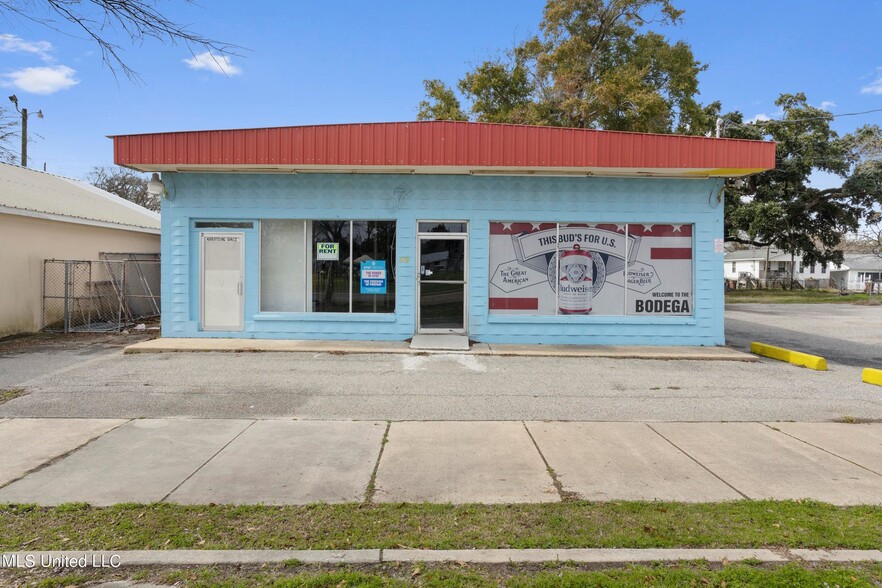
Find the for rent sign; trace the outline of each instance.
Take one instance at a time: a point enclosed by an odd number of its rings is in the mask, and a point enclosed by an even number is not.
[[[339,243],[317,242],[316,260],[321,261],[339,261]]]

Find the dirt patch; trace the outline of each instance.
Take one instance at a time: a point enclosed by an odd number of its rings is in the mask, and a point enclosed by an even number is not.
[[[7,354],[25,353],[44,350],[72,350],[89,347],[96,347],[115,348],[153,339],[160,337],[160,330],[144,330],[142,331],[131,331],[127,333],[37,333],[29,335],[12,337],[0,340],[0,355]],[[158,325],[147,325],[148,329],[152,326],[158,327]]]

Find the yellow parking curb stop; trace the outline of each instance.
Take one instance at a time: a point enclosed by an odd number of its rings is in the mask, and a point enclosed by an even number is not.
[[[763,356],[820,371],[827,371],[827,361],[822,357],[808,354],[757,342],[752,342],[750,349],[752,353]],[[880,376],[880,383],[882,383],[882,376]]]
[[[868,368],[864,368],[862,372],[862,381],[866,383],[882,386],[882,370],[878,369]]]

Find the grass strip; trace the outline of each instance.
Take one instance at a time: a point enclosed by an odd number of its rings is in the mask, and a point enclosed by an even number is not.
[[[820,303],[860,304],[865,305],[882,303],[882,295],[878,294],[856,293],[850,293],[842,296],[838,291],[796,290],[767,289],[757,290],[748,290],[736,290],[725,292],[725,303],[778,303],[787,304],[800,303],[805,304]]]
[[[169,504],[125,505],[98,508],[77,503],[47,509],[30,505],[0,505],[0,550],[101,549],[335,549],[358,548],[538,548],[761,547],[879,549],[882,545],[882,506],[839,507],[813,501],[739,501],[698,504],[650,502],[603,502],[566,501],[561,503],[505,505],[357,504],[290,506],[189,506]]]
[[[275,568],[261,571],[212,568],[150,571],[133,576],[102,573],[56,574],[42,578],[23,572],[8,574],[31,585],[45,588],[80,585],[101,580],[147,581],[192,588],[245,588],[272,586],[277,588],[338,587],[399,588],[417,586],[432,588],[462,587],[477,588],[504,586],[512,588],[641,587],[751,587],[776,588],[837,587],[845,588],[878,586],[882,577],[882,569],[878,566],[838,565],[808,566],[789,564],[769,568],[744,564],[715,567],[699,564],[642,565],[598,570],[581,569],[562,563],[527,570],[513,566],[501,566],[493,568],[413,565],[383,566],[367,569],[336,568],[331,571]]]

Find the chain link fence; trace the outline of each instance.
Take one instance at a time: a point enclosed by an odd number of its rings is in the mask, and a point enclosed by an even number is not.
[[[117,331],[144,319],[160,316],[160,262],[158,254],[136,254],[102,253],[99,260],[44,260],[43,277],[43,301],[42,326],[44,330],[63,332],[96,332]]]

